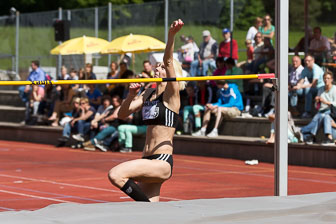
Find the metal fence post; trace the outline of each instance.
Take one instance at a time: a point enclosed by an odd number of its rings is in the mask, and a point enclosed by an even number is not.
[[[230,30],[231,34],[230,45],[230,57],[232,57],[232,50],[233,32],[234,16],[234,1],[232,0],[230,2]]]
[[[169,0],[165,0],[165,41],[167,44],[168,36],[168,23],[169,17],[168,19],[168,14]]]
[[[98,37],[98,30],[99,28],[98,25],[99,27],[98,23],[98,19],[99,13],[98,15],[99,11],[98,13],[98,7],[95,7],[95,37],[99,38]],[[99,61],[97,57],[95,57],[95,65],[98,66],[98,61]]]
[[[62,61],[62,55],[60,54],[59,53],[58,58],[57,75],[56,79],[58,79],[58,77],[61,77],[61,73]],[[58,13],[58,19],[61,20],[62,20],[62,8],[59,8]],[[57,42],[60,44],[58,45],[62,44],[62,41]]]
[[[108,41],[111,42],[112,38],[112,4],[110,1],[108,4]],[[108,64],[107,66],[109,67],[111,63],[111,56],[109,53],[108,58]]]
[[[16,15],[16,33],[15,50],[15,71],[18,76],[19,74],[19,26],[20,14],[17,10]]]

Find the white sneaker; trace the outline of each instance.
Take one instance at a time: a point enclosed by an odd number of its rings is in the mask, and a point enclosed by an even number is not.
[[[212,130],[207,136],[208,137],[218,137],[218,130],[216,129]]]
[[[205,131],[201,131],[203,130],[201,128],[200,130],[194,133],[192,133],[192,136],[205,136]]]
[[[76,135],[72,135],[72,138],[78,141],[83,142],[84,142],[84,139],[82,135],[80,134],[74,134]]]
[[[124,148],[120,149],[120,152],[123,153],[131,153],[132,151],[132,149],[130,148]]]

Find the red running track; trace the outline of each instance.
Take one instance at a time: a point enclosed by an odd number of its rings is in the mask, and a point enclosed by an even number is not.
[[[55,148],[54,146],[19,142],[0,141],[0,211],[35,210],[53,204],[68,202],[81,203],[95,203],[131,201],[125,194],[110,184],[107,178],[107,172],[114,166],[124,161],[141,157],[140,151],[127,154],[115,152],[104,153],[99,151],[91,152],[77,149],[63,148]],[[174,155],[174,169],[172,178],[163,185],[161,195],[161,201],[201,199],[208,198],[245,197],[258,196],[273,196],[274,189],[273,164],[261,163],[255,166],[245,165],[244,161],[220,158],[180,155]],[[336,170],[296,166],[289,166],[289,195],[336,191]]]

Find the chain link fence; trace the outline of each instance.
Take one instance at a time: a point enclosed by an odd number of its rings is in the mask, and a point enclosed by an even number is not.
[[[70,68],[78,69],[84,65],[84,55],[63,56],[60,64],[58,61],[60,57],[50,54],[50,50],[59,44],[54,38],[54,29],[53,24],[56,19],[70,20],[70,38],[80,37],[84,35],[102,38],[108,40],[112,40],[118,37],[132,33],[152,36],[165,42],[166,23],[168,27],[174,19],[182,18],[186,25],[179,35],[193,36],[198,46],[202,41],[202,31],[206,29],[210,31],[214,39],[221,43],[223,39],[221,30],[225,27],[230,29],[233,24],[233,37],[238,41],[238,45],[241,50],[239,54],[239,60],[244,60],[246,56],[244,43],[246,34],[248,28],[242,26],[242,19],[249,21],[252,26],[256,15],[248,11],[252,1],[248,0],[235,0],[233,14],[231,18],[230,0],[168,0],[168,17],[165,16],[165,1],[150,2],[141,4],[115,5],[92,8],[68,10],[63,9],[60,16],[59,11],[53,11],[33,13],[24,13],[19,15],[19,33],[16,32],[16,15],[0,17],[0,35],[1,39],[0,48],[0,69],[9,70],[18,70],[23,80],[27,75],[31,60],[40,60],[42,67],[51,68],[47,71],[54,74],[58,65],[63,64]],[[107,67],[110,61],[117,61],[121,55],[93,55],[85,59],[91,60],[94,65]],[[299,29],[291,25],[293,20],[303,20],[305,15],[301,14],[290,19],[289,25],[294,35],[290,35],[290,47],[304,35],[303,28]],[[142,68],[142,61],[149,58],[147,54],[135,54],[135,70],[139,72]],[[334,20],[330,19],[330,23],[323,34],[329,37],[333,36],[336,29]],[[261,11],[258,16],[263,17],[266,13],[274,15],[274,11]],[[176,49],[184,43],[177,38],[176,43]],[[16,42],[17,34],[19,38],[18,45]],[[109,16],[112,20],[109,28]],[[15,60],[16,55],[18,60]]]

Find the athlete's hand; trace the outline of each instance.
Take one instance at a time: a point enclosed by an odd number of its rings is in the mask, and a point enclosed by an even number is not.
[[[139,93],[141,86],[139,83],[131,83],[129,87],[129,95],[134,97]]]
[[[182,20],[180,19],[176,20],[171,24],[169,31],[171,34],[175,34],[182,28],[184,24]]]

